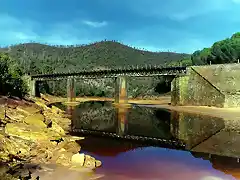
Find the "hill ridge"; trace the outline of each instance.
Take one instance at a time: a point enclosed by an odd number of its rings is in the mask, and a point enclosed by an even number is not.
[[[12,59],[16,60],[25,73],[38,74],[42,73],[65,72],[70,70],[77,71],[84,69],[91,69],[100,67],[104,68],[105,67],[111,68],[132,65],[141,65],[150,64],[150,65],[170,63],[179,61],[185,58],[191,56],[187,54],[181,54],[173,52],[153,52],[141,50],[125,45],[115,41],[101,41],[85,45],[75,45],[64,46],[62,45],[56,46],[30,42],[31,43],[25,43],[9,46],[6,50],[6,48],[1,51],[7,51]]]
[[[166,51],[153,51],[142,48],[139,48],[132,45],[128,45],[124,43],[113,40],[101,40],[103,41],[90,42],[92,43],[85,44],[65,45],[50,44],[46,43],[34,42],[21,43],[7,46],[3,47],[0,47],[0,49],[5,49],[9,47],[12,47],[20,45],[42,45],[49,46],[57,48],[60,48],[79,47],[89,46],[97,44],[109,43],[113,43],[128,47],[129,48],[131,48],[135,50],[140,51],[152,53],[173,53],[186,55],[190,55],[190,54],[178,52]]]

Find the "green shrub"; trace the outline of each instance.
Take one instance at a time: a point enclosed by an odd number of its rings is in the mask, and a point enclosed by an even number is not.
[[[27,92],[27,88],[26,84],[22,78],[22,74],[23,75],[21,70],[14,61],[13,61],[9,58],[8,54],[4,53],[0,53],[0,93],[1,95],[16,96],[22,98]]]

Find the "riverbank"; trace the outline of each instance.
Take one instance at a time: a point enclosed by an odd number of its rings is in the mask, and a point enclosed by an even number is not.
[[[86,173],[91,174],[92,170],[100,166],[101,166],[101,161],[95,159],[95,158],[80,152],[81,147],[76,141],[85,138],[71,136],[67,133],[70,127],[71,121],[64,113],[64,112],[53,105],[51,108],[46,105],[47,101],[38,98],[29,100],[12,99],[4,97],[0,97],[0,163],[1,161],[0,170],[0,179],[15,179],[21,176],[29,176],[29,171],[39,170],[44,169],[40,166],[44,165],[51,164],[82,173],[82,176],[86,177]],[[78,179],[81,178],[78,174]],[[34,180],[36,177],[32,177]]]

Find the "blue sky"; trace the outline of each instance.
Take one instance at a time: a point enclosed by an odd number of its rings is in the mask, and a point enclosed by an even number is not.
[[[2,46],[31,41],[52,44],[84,44],[97,41],[104,39],[112,40],[113,39],[128,45],[146,49],[152,51],[170,51],[191,53],[198,49],[211,46],[216,41],[229,37],[234,33],[240,31],[240,0],[0,0],[0,45]]]

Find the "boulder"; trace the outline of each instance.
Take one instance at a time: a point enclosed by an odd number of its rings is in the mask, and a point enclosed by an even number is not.
[[[63,148],[67,150],[67,151],[75,154],[76,153],[81,150],[81,146],[75,142],[71,141],[73,142],[68,142],[63,145]]]
[[[5,136],[0,134],[0,157],[1,161],[7,161],[10,159],[10,155],[13,155],[18,157],[22,159],[23,158],[27,157],[31,148],[32,143],[28,141],[24,140],[20,138],[14,137],[5,137]]]
[[[83,153],[76,153],[78,154],[74,154],[71,159],[72,166],[80,167],[84,167],[90,169],[95,169],[96,167],[100,167],[101,165],[101,161],[95,159],[95,158],[88,155],[86,155]]]
[[[85,161],[85,154],[83,153],[76,153],[78,154],[74,154],[71,159],[71,162],[73,166],[83,166]]]
[[[46,128],[38,127],[35,125],[29,125],[22,123],[7,123],[5,127],[5,133],[11,136],[19,137],[23,139],[33,141],[35,142],[38,141],[50,140],[60,138],[62,137],[56,132],[50,130]]]
[[[50,129],[56,132],[57,132],[62,135],[65,135],[65,133],[64,129],[55,122],[53,121],[51,121],[51,127],[49,127]]]
[[[16,122],[17,121],[22,122],[22,120],[27,116],[22,113],[15,110],[16,109],[7,108],[6,113],[7,119],[8,117],[11,121],[15,121]]]
[[[23,121],[29,125],[33,125],[41,128],[45,128],[46,126],[45,122],[44,124],[44,119],[45,119],[43,115],[39,113],[31,115],[30,115],[26,117]]]
[[[51,111],[51,108],[47,107],[47,105],[46,105],[44,100],[37,98],[34,99],[35,104],[47,111]]]
[[[63,165],[64,166],[70,166],[71,164],[71,159],[72,153],[67,151],[63,148],[61,149],[56,153],[55,152],[54,156],[57,156],[56,163],[59,164]]]
[[[71,125],[71,120],[68,118],[66,118],[61,115],[53,113],[50,111],[44,111],[43,114],[44,115],[46,119],[51,120],[53,122],[54,122],[61,127],[64,131],[68,131]]]
[[[32,106],[18,106],[16,107],[17,111],[24,113],[26,115],[30,115],[35,114],[40,112],[40,108],[39,108]]]
[[[52,106],[51,109],[53,113],[58,114],[63,114],[64,112],[64,111],[55,106]]]
[[[85,155],[85,158],[84,167],[93,169],[97,167],[100,167],[101,165],[101,161],[97,160],[93,157],[88,155]]]

